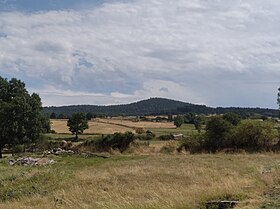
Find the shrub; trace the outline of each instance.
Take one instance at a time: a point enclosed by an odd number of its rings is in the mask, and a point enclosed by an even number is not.
[[[137,139],[142,140],[152,140],[155,136],[155,134],[148,130],[147,129],[146,134],[138,134],[136,137]]]
[[[225,148],[224,147],[225,142],[229,136],[230,132],[233,127],[232,124],[220,117],[216,116],[210,119],[207,124],[206,127],[205,143],[204,145],[206,150],[211,152],[215,152],[219,149]]]
[[[97,151],[103,151],[107,152],[111,150],[112,149],[117,149],[121,152],[125,151],[129,146],[131,142],[132,142],[136,139],[135,138],[134,134],[130,132],[125,132],[127,133],[115,133],[112,135],[103,136],[97,139],[93,140],[89,140],[83,143],[82,146],[93,146],[94,150]]]
[[[174,136],[171,134],[167,135],[162,135],[158,137],[159,140],[164,141],[174,140]]]
[[[177,144],[177,142],[175,141],[170,141],[166,143],[160,150],[161,153],[165,153],[168,154],[172,153],[176,150]]]
[[[184,122],[184,117],[179,115],[180,116],[176,116],[174,119],[174,124],[177,128],[180,127],[181,127],[181,126]]]
[[[236,148],[240,149],[244,149],[247,151],[256,151],[267,150],[267,151],[271,150],[274,145],[278,142],[277,136],[277,132],[274,128],[272,123],[266,121],[262,121],[244,120],[234,129],[230,139],[231,143],[231,146],[236,146]]]
[[[182,140],[181,141],[180,145],[177,149],[178,152],[180,152],[184,149],[185,151],[189,151],[191,153],[196,153],[204,151],[205,147],[205,134],[200,133],[196,133],[190,136],[186,137]]]

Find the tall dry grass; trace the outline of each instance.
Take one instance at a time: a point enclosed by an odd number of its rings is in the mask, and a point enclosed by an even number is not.
[[[280,158],[279,154],[260,154],[248,155],[244,154],[232,155],[219,154],[217,155],[190,155],[186,154],[174,155],[157,154],[148,156],[130,156],[127,160],[125,157],[121,160],[117,157],[96,165],[81,167],[73,171],[73,176],[72,180],[65,183],[64,187],[45,196],[31,197],[26,197],[17,201],[0,204],[0,208],[76,208],[133,209],[137,208],[141,209],[198,208],[203,208],[205,202],[209,200],[222,199],[239,199],[241,202],[237,208],[242,208],[249,209],[258,208],[269,198],[264,194],[280,182]]]

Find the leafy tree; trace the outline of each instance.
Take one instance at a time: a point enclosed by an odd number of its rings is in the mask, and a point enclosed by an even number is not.
[[[241,118],[238,114],[231,112],[229,112],[223,115],[223,119],[227,121],[233,125],[235,126],[239,124],[241,120]]]
[[[91,120],[93,118],[93,114],[90,112],[89,111],[86,115],[86,119],[89,120]]]
[[[41,119],[42,129],[42,133],[50,133],[51,131],[51,123],[47,115],[43,114],[45,115],[42,115]]]
[[[68,118],[62,113],[60,113],[57,117],[57,119],[63,119]]]
[[[227,139],[228,135],[229,135],[232,128],[232,124],[229,122],[218,116],[214,116],[216,117],[212,117],[208,122],[206,126],[206,130],[205,145],[206,150],[208,150],[212,152],[216,152],[218,149],[223,147],[223,145]]]
[[[195,129],[199,131],[197,132],[201,132],[203,121],[202,117],[201,116],[197,116],[196,118],[195,116],[194,123]]]
[[[1,77],[0,78],[0,158],[2,158],[2,150],[5,145],[14,146],[19,144],[34,143],[39,139],[42,132],[42,117],[41,112],[42,106],[40,96],[34,93],[30,95],[26,89],[24,83],[14,78],[9,81]]]
[[[269,150],[271,149],[273,145],[277,143],[276,131],[272,123],[266,121],[262,121],[244,120],[234,129],[231,140],[236,148],[244,149],[248,151],[252,151]]]
[[[55,113],[53,111],[50,116],[50,119],[56,119],[57,117]]]
[[[185,114],[184,118],[184,122],[188,124],[194,124],[194,121],[196,117],[196,114],[192,112]]]
[[[181,116],[176,116],[174,119],[174,124],[177,128],[180,127],[181,127],[181,126],[184,122],[184,118]]]
[[[69,131],[71,131],[74,136],[75,133],[75,138],[78,139],[78,134],[82,134],[85,129],[88,129],[88,122],[84,113],[79,113],[79,112],[77,113],[73,113],[71,118],[68,120],[67,125],[69,127]]]

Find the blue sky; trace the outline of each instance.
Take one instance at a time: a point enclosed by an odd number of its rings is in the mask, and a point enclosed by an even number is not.
[[[9,78],[14,77],[24,80],[30,92],[39,92],[44,105],[93,104],[114,104],[127,103],[151,97],[163,97],[212,106],[240,106],[277,108],[276,99],[277,89],[280,85],[280,35],[279,31],[280,13],[280,2],[273,0],[229,0],[225,1],[217,0],[179,0],[175,1],[165,0],[79,0],[0,0],[0,75]]]

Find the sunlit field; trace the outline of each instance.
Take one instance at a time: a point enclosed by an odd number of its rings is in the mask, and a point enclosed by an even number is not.
[[[159,209],[176,208],[181,209],[190,208],[205,208],[205,202],[212,200],[222,200],[227,199],[241,201],[236,208],[250,209],[261,208],[280,208],[279,194],[280,182],[280,154],[267,154],[254,154],[250,155],[244,154],[229,155],[223,154],[211,155],[205,154],[197,155],[181,154],[127,155],[115,155],[107,159],[95,158],[86,158],[78,156],[52,156],[56,163],[48,166],[34,167],[9,166],[6,159],[0,160],[1,184],[1,201],[0,208],[6,209],[19,208],[41,208],[100,208],[121,209],[148,208]]]

